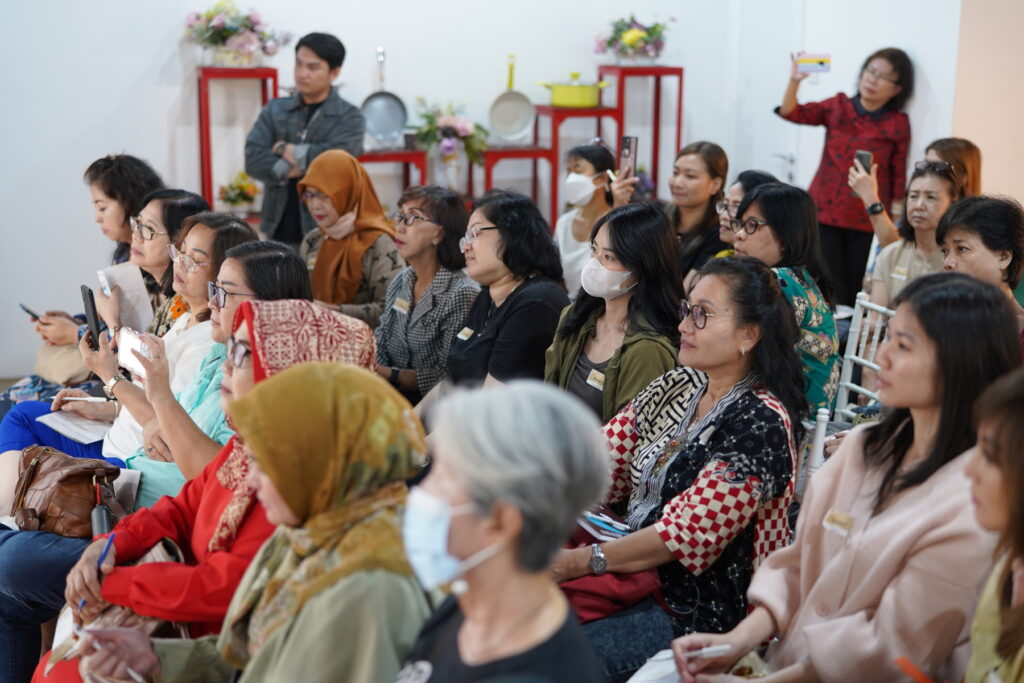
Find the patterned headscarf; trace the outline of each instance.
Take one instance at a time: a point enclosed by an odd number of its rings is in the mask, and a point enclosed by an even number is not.
[[[312,361],[338,361],[360,366],[371,370],[375,369],[376,343],[371,329],[363,322],[349,316],[333,312],[304,300],[278,300],[272,301],[246,300],[239,308],[234,321],[233,331],[245,324],[248,329],[253,362],[254,379],[258,383],[282,370],[297,364]],[[217,477],[222,486],[234,492],[231,500],[225,508],[208,545],[209,552],[227,550],[233,543],[239,528],[255,499],[255,492],[248,483],[249,457],[240,439],[233,437],[231,444],[232,452],[217,472]]]
[[[280,526],[258,552],[229,608],[219,646],[226,661],[240,670],[278,629],[288,626],[309,599],[354,572],[381,569],[405,576],[412,575],[402,547],[400,511],[406,499],[405,479],[413,474],[425,455],[425,432],[409,403],[381,377],[360,368],[336,363],[307,363],[283,371],[231,405],[229,411],[253,458],[268,476],[302,525],[295,528]]]

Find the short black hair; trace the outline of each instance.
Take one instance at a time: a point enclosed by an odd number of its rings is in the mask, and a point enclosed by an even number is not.
[[[228,249],[223,258],[237,260],[241,264],[247,285],[253,292],[258,300],[302,299],[308,301],[314,301],[308,266],[295,250],[280,242],[270,240],[244,242]]]
[[[178,241],[182,241],[195,226],[200,224],[212,229],[215,233],[212,251],[210,256],[211,274],[218,273],[229,249],[246,242],[258,241],[258,237],[253,229],[243,220],[233,215],[229,214],[210,212],[202,212],[189,217],[184,222]],[[196,316],[200,322],[209,319],[209,309]]]
[[[295,46],[296,55],[300,48],[305,47],[311,50],[321,59],[327,62],[330,70],[342,67],[346,54],[345,47],[339,39],[332,34],[317,32],[313,32],[302,37]]]
[[[549,224],[543,217],[535,203],[527,196],[511,190],[490,190],[475,205],[475,210],[480,210],[497,228],[502,240],[501,259],[516,278],[525,278],[535,275],[542,275],[563,284],[563,271],[558,249],[552,237]]]
[[[211,210],[209,206],[203,197],[195,193],[181,189],[160,189],[146,194],[140,206],[139,211],[153,201],[161,201],[161,222],[168,234],[168,238],[171,243],[177,242],[185,220],[191,216]],[[168,267],[158,284],[165,295],[169,296],[173,294],[173,269]]]
[[[901,49],[893,47],[888,47],[876,51],[866,58],[858,74],[858,88],[859,86],[859,79],[871,61],[877,58],[884,59],[890,63],[897,74],[897,83],[901,88],[900,92],[893,96],[886,104],[884,108],[893,111],[902,111],[913,94],[915,77],[913,64],[907,53]]]
[[[443,229],[442,238],[436,249],[438,260],[441,266],[451,271],[456,271],[465,267],[465,257],[460,248],[459,244],[466,231],[469,217],[469,213],[464,202],[459,194],[447,188],[436,186],[413,186],[405,190],[398,201],[398,208],[409,202],[418,201],[422,211],[427,217],[439,223]]]
[[[144,198],[150,192],[164,187],[163,181],[154,169],[145,161],[127,154],[105,156],[91,163],[84,173],[84,179],[90,186],[96,184],[104,195],[117,202],[123,209],[126,221],[131,218],[137,216],[145,204]],[[130,243],[118,243],[113,256],[113,263],[119,263],[128,259],[130,251]]]
[[[613,204],[613,197],[611,191],[611,180],[607,176],[606,172],[615,170],[616,161],[610,149],[599,141],[591,144],[574,147],[567,154],[567,160],[578,158],[591,164],[597,174],[605,174],[603,190],[606,201],[609,205]]]
[[[953,230],[963,230],[977,235],[988,250],[996,251],[1008,251],[1011,255],[1011,260],[1004,274],[1004,279],[1012,290],[1019,284],[1024,266],[1024,210],[1018,202],[1008,198],[983,196],[974,196],[962,199],[951,206],[941,218],[936,233],[936,242],[941,246],[949,232]]]

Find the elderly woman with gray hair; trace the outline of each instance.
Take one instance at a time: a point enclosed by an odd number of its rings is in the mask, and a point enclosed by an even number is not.
[[[580,402],[556,388],[533,381],[515,381],[506,385],[472,393],[461,391],[444,400],[436,409],[432,469],[422,484],[409,493],[403,533],[408,559],[423,586],[429,590],[450,582],[452,593],[424,626],[398,678],[399,683],[460,683],[509,677],[550,681],[604,681],[596,656],[576,622],[576,617],[549,572],[551,561],[572,531],[579,515],[602,497],[610,482],[606,442],[592,413]]]

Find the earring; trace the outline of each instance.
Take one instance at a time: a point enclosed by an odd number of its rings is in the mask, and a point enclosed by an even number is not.
[[[741,355],[741,357],[745,357],[747,351],[745,348],[741,347],[740,349]]]

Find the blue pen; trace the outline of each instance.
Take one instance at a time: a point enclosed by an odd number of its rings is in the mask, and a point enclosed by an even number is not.
[[[107,539],[97,563],[97,569],[99,571],[108,555],[110,549],[114,540],[116,533],[111,533]],[[86,603],[86,599],[81,599],[78,605],[78,610],[82,611]]]

